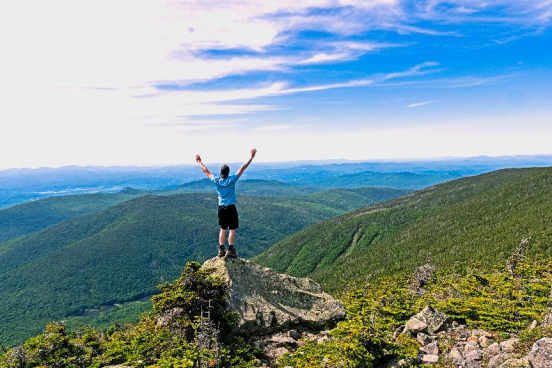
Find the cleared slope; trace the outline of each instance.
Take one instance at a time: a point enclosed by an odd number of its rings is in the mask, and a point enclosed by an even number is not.
[[[454,268],[461,271],[469,267],[488,266],[504,261],[524,237],[531,237],[528,256],[552,255],[552,168],[503,170],[478,176],[461,179],[429,188],[399,199],[365,208],[309,227],[283,240],[253,260],[259,263],[288,274],[301,277],[309,276],[320,282],[333,292],[337,292],[346,286],[369,277],[375,277],[411,270],[425,262],[429,254],[435,265],[442,268]]]

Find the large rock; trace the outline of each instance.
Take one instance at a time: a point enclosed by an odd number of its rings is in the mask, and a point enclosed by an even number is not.
[[[228,296],[230,308],[238,312],[240,317],[239,328],[251,334],[265,334],[283,328],[293,326],[303,326],[307,328],[321,328],[345,317],[345,307],[322,290],[319,284],[310,279],[304,278],[298,278],[278,273],[247,260],[236,258],[232,259],[215,257],[206,261],[202,267],[207,268],[214,268],[214,275],[222,277],[228,283]]]
[[[534,368],[548,368],[552,367],[552,338],[542,338],[536,342],[533,346],[531,352],[526,356],[531,363]]]
[[[500,368],[532,368],[532,366],[530,362],[525,358],[520,358],[518,359],[510,359],[505,362],[498,367]]]
[[[411,332],[415,334],[422,332],[426,332],[431,335],[436,333],[446,328],[449,321],[449,317],[443,313],[437,310],[430,306],[426,306],[422,311],[410,318],[406,325],[406,329]]]

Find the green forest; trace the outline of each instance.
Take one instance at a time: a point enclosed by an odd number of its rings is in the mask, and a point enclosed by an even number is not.
[[[512,353],[519,356],[527,353],[534,342],[543,337],[552,337],[552,328],[543,326],[530,327],[531,321],[541,321],[550,306],[550,294],[552,279],[552,258],[530,261],[521,254],[512,254],[505,264],[496,266],[485,272],[474,271],[464,275],[432,268],[433,272],[426,274],[422,286],[416,274],[403,273],[366,283],[360,288],[349,288],[341,299],[347,309],[347,317],[328,332],[330,337],[324,341],[306,340],[296,351],[283,355],[276,363],[278,367],[315,368],[323,367],[342,368],[362,367],[373,368],[380,367],[393,358],[415,358],[421,343],[405,334],[398,334],[394,332],[424,306],[430,305],[446,313],[454,322],[465,324],[470,328],[484,328],[499,342],[513,336],[519,337]],[[82,327],[71,332],[63,321],[47,324],[43,333],[29,339],[20,346],[5,351],[0,357],[0,366],[8,368],[37,367],[65,367],[69,368],[100,367],[119,364],[141,368],[220,367],[255,367],[265,359],[261,350],[250,344],[248,333],[235,331],[235,320],[224,296],[226,285],[220,278],[212,275],[213,269],[204,269],[196,262],[189,262],[178,280],[160,285],[161,293],[153,298],[153,310],[143,314],[139,322],[132,324],[115,324],[105,329]],[[177,307],[182,313],[178,318],[166,320],[172,309]],[[441,349],[448,349],[453,342],[446,339],[440,342]],[[424,367],[413,362],[409,367]]]
[[[526,255],[534,258],[552,255],[552,168],[502,170],[441,184],[392,201],[374,205],[339,217],[320,222],[285,239],[253,259],[277,271],[300,277],[311,277],[332,292],[339,292],[344,284],[364,281],[367,277],[375,279],[404,271],[411,272],[429,257],[439,267],[451,269],[456,272],[465,273],[474,268],[483,269],[506,259],[516,247],[522,238],[531,237],[530,245]]]
[[[2,226],[11,234],[26,234],[0,244],[0,342],[6,345],[15,344],[40,331],[44,324],[52,320],[67,319],[70,326],[83,322],[102,327],[116,320],[134,321],[144,309],[144,304],[129,305],[95,316],[78,316],[88,311],[98,310],[104,306],[133,301],[156,292],[155,284],[175,279],[186,263],[192,260],[204,261],[216,254],[218,230],[216,208],[216,194],[196,193],[156,196],[150,194],[137,197],[137,191],[126,190],[120,194],[110,194],[56,197],[19,205],[0,211],[0,217],[6,220]],[[322,192],[292,197],[258,197],[241,195],[239,199],[240,227],[236,245],[240,256],[247,258],[260,253],[279,240],[319,221],[340,215],[352,209],[403,195],[406,191],[378,188],[348,190],[333,190],[326,195]]]

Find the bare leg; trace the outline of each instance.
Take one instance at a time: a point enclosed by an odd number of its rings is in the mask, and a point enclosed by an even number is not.
[[[219,237],[219,245],[220,245],[224,246],[225,242],[226,234],[226,230],[221,228],[220,230]]]
[[[231,246],[233,247],[235,239],[235,236],[236,230],[230,230],[229,233],[228,242],[229,246]]]

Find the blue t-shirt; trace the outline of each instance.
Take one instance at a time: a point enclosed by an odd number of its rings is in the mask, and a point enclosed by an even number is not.
[[[211,175],[208,179],[215,183],[218,196],[219,200],[219,205],[226,206],[234,204],[237,202],[235,191],[235,184],[239,177],[238,175],[234,174],[227,177],[229,178],[223,179],[218,176]]]

